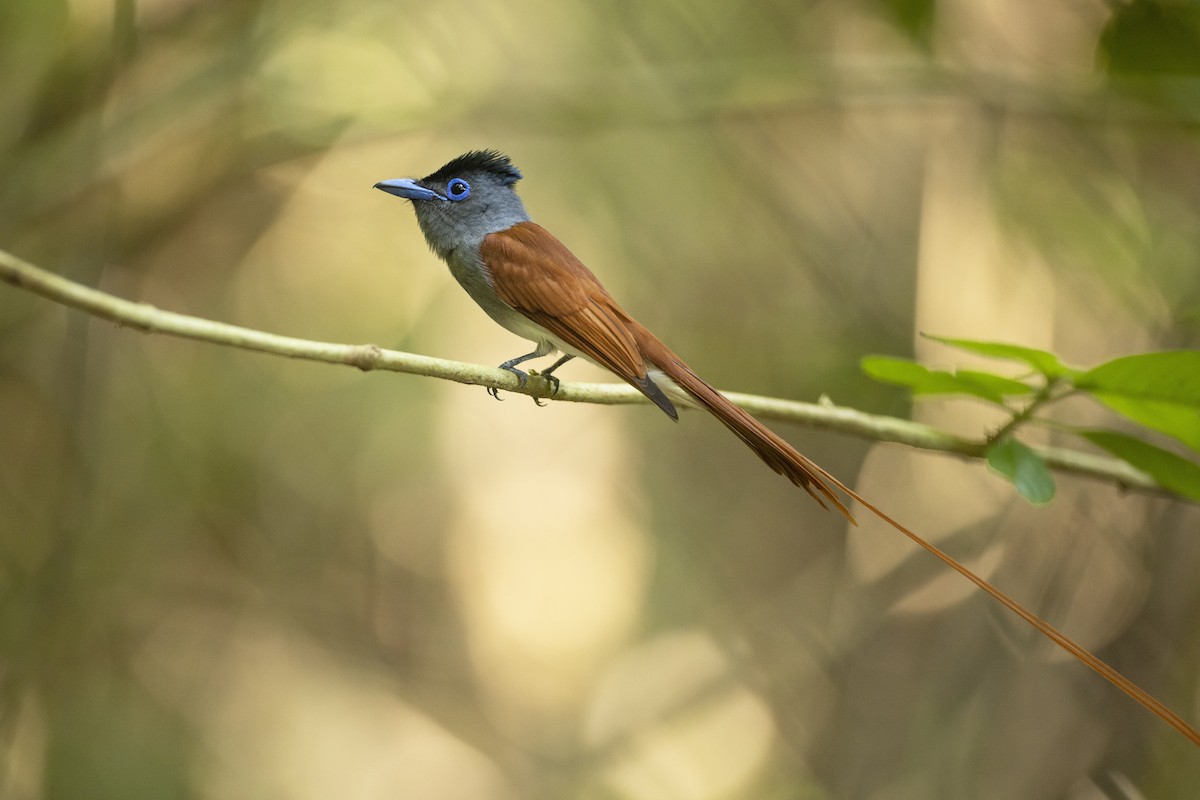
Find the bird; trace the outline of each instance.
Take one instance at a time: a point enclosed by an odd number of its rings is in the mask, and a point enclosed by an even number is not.
[[[432,251],[447,263],[451,273],[471,298],[499,325],[535,344],[535,350],[502,363],[498,367],[514,374],[523,387],[529,374],[517,367],[525,361],[559,352],[564,356],[540,373],[556,390],[559,384],[554,370],[578,356],[608,370],[637,389],[669,417],[678,421],[677,401],[691,402],[710,412],[774,470],[805,490],[824,507],[832,506],[853,524],[856,520],[836,491],[846,489],[837,479],[706,382],[656,336],[624,310],[589,269],[555,236],[532,220],[513,186],[524,176],[507,156],[495,150],[473,150],[457,157],[424,179],[381,180],[374,187],[412,202],[420,229]]]
[[[532,220],[514,187],[524,177],[508,156],[496,150],[482,149],[463,153],[423,179],[404,178],[379,181],[373,187],[412,202],[424,239],[471,298],[499,325],[536,345],[534,350],[499,364],[524,386],[530,378],[518,365],[559,351],[564,355],[542,373],[556,390],[559,382],[553,371],[578,356],[601,366],[636,388],[672,420],[679,420],[675,402],[687,400],[710,412],[772,469],[809,493],[823,508],[833,507],[852,524],[858,524],[840,494],[856,502],[952,568],[1105,679],[1200,746],[1200,733],[1150,694],[960,562],[879,509],[704,381],[672,350],[620,306],[592,272],[557,238]]]

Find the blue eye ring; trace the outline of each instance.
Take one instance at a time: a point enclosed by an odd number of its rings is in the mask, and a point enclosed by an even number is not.
[[[470,186],[466,181],[460,178],[454,178],[449,181],[447,185],[447,198],[453,201],[460,201],[466,199],[470,194]]]

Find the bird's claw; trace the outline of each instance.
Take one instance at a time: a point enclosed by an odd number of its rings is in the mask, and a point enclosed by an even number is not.
[[[549,396],[552,397],[558,393],[560,385],[560,380],[555,376],[547,372],[541,372],[531,371],[531,375],[537,376],[549,384]],[[543,407],[547,404],[542,402],[542,398],[533,395],[533,400],[538,407]]]
[[[518,388],[524,388],[528,383],[529,377],[527,373],[508,364],[503,364],[498,367],[513,374],[518,379]],[[487,392],[494,398],[498,400],[502,400],[498,395],[499,390],[495,387],[488,387]]]
[[[559,391],[561,383],[559,379],[551,373],[553,369],[561,364],[565,359],[560,360],[548,370],[540,373],[532,369],[529,374],[514,367],[514,362],[507,362],[499,366],[500,369],[510,372],[517,378],[519,388],[524,389],[529,383],[530,374],[544,379],[549,386],[549,396],[554,397]],[[488,387],[487,391],[494,399],[501,400],[498,387]],[[541,397],[532,396],[534,403],[539,407],[546,406]]]

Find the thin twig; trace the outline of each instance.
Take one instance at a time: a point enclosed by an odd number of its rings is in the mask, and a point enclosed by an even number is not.
[[[374,344],[347,345],[283,336],[168,311],[147,304],[129,301],[63,278],[0,250],[0,279],[12,285],[126,327],[281,356],[356,367],[365,371],[379,369],[445,379],[543,398],[550,398],[549,382],[535,378],[522,388],[511,373],[495,368],[384,349]],[[966,438],[920,423],[835,406],[827,402],[816,404],[730,392],[725,396],[756,416],[839,432],[874,441],[890,442],[971,459],[983,458],[987,442]],[[1123,461],[1065,448],[1033,447],[1052,469],[1116,484],[1125,489],[1181,499]],[[553,400],[613,405],[645,402],[644,396],[626,384],[562,382]]]

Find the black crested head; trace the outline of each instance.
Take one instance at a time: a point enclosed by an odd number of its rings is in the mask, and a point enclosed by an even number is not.
[[[475,150],[459,156],[428,176],[416,181],[407,178],[382,181],[376,187],[391,194],[410,200],[425,238],[435,253],[448,261],[454,252],[469,260],[471,253],[477,253],[483,239],[489,234],[505,230],[530,219],[513,185],[523,176],[506,155],[494,150]]]
[[[502,185],[511,186],[523,177],[520,171],[512,163],[508,156],[495,150],[474,150],[459,156],[446,164],[430,175],[422,179],[422,183],[429,184],[441,183],[466,173],[477,172],[490,173],[500,179]]]

